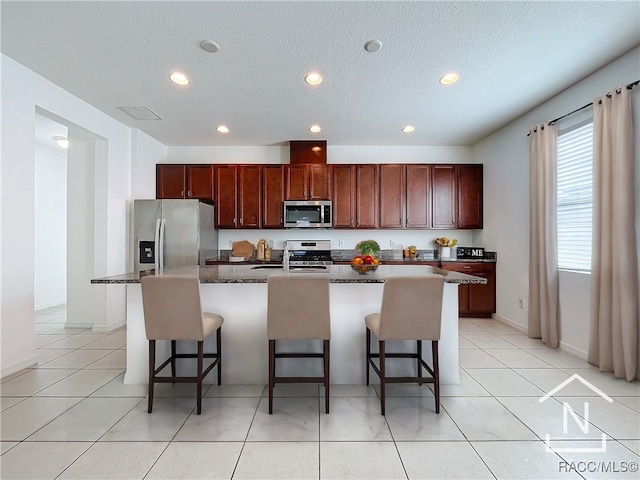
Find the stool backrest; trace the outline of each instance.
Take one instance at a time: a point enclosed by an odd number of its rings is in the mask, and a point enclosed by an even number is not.
[[[420,277],[390,277],[385,280],[380,315],[380,340],[439,340],[441,329],[441,318],[444,282],[444,276],[434,274]]]
[[[157,276],[149,275],[141,278],[142,295],[146,335],[149,340],[204,340],[203,327],[203,321],[198,278],[192,277],[164,275],[166,276]]]
[[[330,318],[329,287],[329,278],[322,278],[303,276],[269,276],[268,284],[267,335],[270,340],[289,339],[320,339],[327,340],[331,339]]]

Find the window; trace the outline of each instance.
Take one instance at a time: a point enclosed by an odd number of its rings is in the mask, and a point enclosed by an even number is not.
[[[591,271],[592,233],[593,177],[592,171],[593,159],[593,123],[589,122],[559,135],[557,143],[557,232],[558,268],[568,270]]]

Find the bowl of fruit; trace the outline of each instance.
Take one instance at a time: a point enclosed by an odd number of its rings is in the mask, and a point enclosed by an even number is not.
[[[370,240],[366,240],[358,243],[355,247],[358,253],[351,261],[351,268],[360,274],[369,274],[377,270],[380,263],[377,257],[380,248],[376,241]]]

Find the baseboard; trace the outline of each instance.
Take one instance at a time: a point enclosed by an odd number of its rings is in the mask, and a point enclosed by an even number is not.
[[[62,299],[56,301],[50,302],[43,304],[38,305],[34,307],[34,311],[38,311],[53,307],[61,306],[66,305],[66,299]]]
[[[563,341],[559,341],[559,349],[571,355],[581,359],[587,362],[588,352],[573,346]]]
[[[37,365],[37,357],[35,354],[27,360],[22,361],[8,366],[3,366],[0,372],[0,378],[4,379],[6,377],[13,374],[18,372],[26,368],[31,367]]]
[[[107,326],[93,326],[93,332],[100,333],[105,333],[113,331],[125,326],[127,321],[123,321],[116,324],[112,324]]]
[[[526,334],[528,332],[527,328],[522,325],[507,318],[499,315],[497,314],[493,314],[493,318],[502,322]]]

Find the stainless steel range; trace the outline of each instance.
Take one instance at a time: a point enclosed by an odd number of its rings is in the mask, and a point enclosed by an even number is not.
[[[329,272],[329,266],[333,264],[331,254],[331,240],[288,240],[284,242],[283,263],[283,268],[292,271],[308,271]]]

